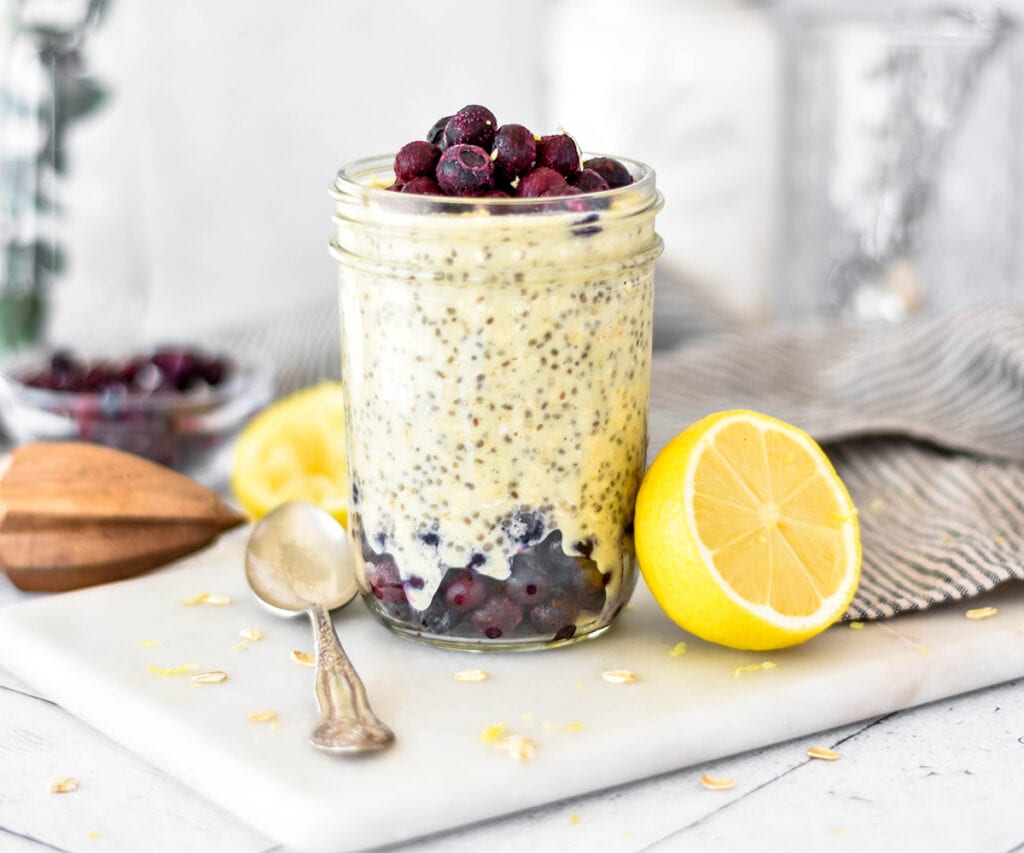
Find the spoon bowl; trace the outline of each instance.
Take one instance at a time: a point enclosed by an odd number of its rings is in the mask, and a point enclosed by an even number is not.
[[[245,559],[246,576],[256,596],[272,609],[290,614],[306,611],[313,622],[316,644],[315,692],[320,710],[320,718],[311,736],[311,743],[319,749],[333,753],[352,754],[382,749],[394,742],[394,733],[376,717],[369,704],[364,686],[339,641],[328,611],[346,604],[357,592],[355,563],[347,533],[331,515],[313,505],[297,501],[284,504],[265,516],[255,527],[248,542]]]
[[[355,563],[348,534],[329,513],[310,504],[294,501],[283,504],[264,517],[253,530],[247,546],[245,565],[248,582],[260,600],[274,609],[295,612],[306,611],[315,603],[331,611],[346,604],[358,593]]]

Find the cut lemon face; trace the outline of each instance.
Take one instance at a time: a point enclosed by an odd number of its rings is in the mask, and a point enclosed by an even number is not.
[[[339,383],[324,383],[295,393],[275,403],[253,418],[240,435],[235,447],[231,484],[236,499],[255,521],[279,505],[291,500],[303,500],[324,508],[341,523],[347,526],[348,498],[348,481],[345,436],[343,391]]]
[[[861,551],[856,510],[842,481],[817,443],[801,429],[756,412],[739,410],[712,414],[690,426],[663,449],[646,474],[637,497],[635,532],[637,556],[647,585],[666,613],[684,629],[710,641],[737,648],[763,650],[795,645],[821,632],[840,617],[854,595],[860,576]]]

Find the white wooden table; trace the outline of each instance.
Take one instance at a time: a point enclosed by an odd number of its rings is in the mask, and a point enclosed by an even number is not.
[[[837,762],[815,761],[805,755],[806,742],[783,744],[421,840],[395,849],[461,851],[584,850],[589,851],[694,850],[914,850],[998,851],[1024,850],[1024,809],[1019,805],[1024,784],[1024,684],[1022,680],[824,733],[813,740],[842,754]],[[258,853],[287,850],[106,738],[0,669],[0,852],[33,853],[40,851],[217,851],[223,853]],[[707,791],[698,780],[702,772],[736,780],[732,790]],[[50,794],[51,782],[72,774],[82,783],[74,793]],[[0,607],[26,599],[0,576]],[[452,803],[452,825],[459,823],[458,803]],[[593,756],[595,761],[615,761],[610,754]]]

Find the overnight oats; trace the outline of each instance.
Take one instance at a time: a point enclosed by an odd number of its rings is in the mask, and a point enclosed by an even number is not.
[[[632,540],[633,503],[644,469],[650,372],[653,263],[662,247],[653,222],[661,203],[652,170],[638,162],[600,157],[582,158],[569,136],[535,137],[519,125],[498,126],[488,111],[473,106],[437,123],[426,141],[406,145],[397,156],[359,161],[341,170],[332,193],[337,202],[332,253],[339,262],[342,365],[351,492],[350,531],[357,545],[364,598],[374,614],[397,633],[449,647],[525,649],[562,645],[604,630],[627,602],[636,580]]]

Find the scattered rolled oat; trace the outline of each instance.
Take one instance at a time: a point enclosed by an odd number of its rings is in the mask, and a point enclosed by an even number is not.
[[[611,670],[602,672],[602,678],[607,682],[621,684],[632,683],[636,681],[636,676],[632,671],[626,670]]]
[[[734,779],[719,777],[713,777],[703,772],[700,778],[701,784],[705,787],[712,790],[724,790],[733,788],[736,785]]]
[[[575,813],[570,816],[570,825],[574,827],[578,826],[580,823],[580,815]]]
[[[995,616],[998,611],[996,607],[988,606],[984,607],[967,610],[965,615],[967,619],[974,620],[983,620]]]
[[[291,653],[291,659],[297,663],[306,666],[314,666],[316,662],[315,655],[310,653],[297,650],[293,650]]]
[[[251,627],[246,627],[239,632],[242,638],[239,642],[232,645],[232,650],[241,650],[246,648],[250,642],[256,642],[262,639],[262,632],[255,628]]]
[[[862,630],[864,627],[864,623],[860,621],[851,621],[849,624],[849,628],[852,630]]]
[[[176,676],[186,674],[197,668],[198,664],[192,663],[166,668],[156,666],[152,664],[147,664],[147,668],[152,672],[158,675],[165,676]]]
[[[884,501],[880,499],[873,499],[868,506],[869,511],[876,515],[882,513],[885,507]]]
[[[454,680],[461,682],[480,682],[488,679],[489,675],[485,670],[479,669],[466,669],[454,673]]]
[[[676,657],[684,655],[686,652],[686,642],[678,642],[669,652],[669,657]]]
[[[996,536],[995,541],[996,544],[1001,545],[1006,543],[1007,539],[1005,535],[1000,534]]]
[[[277,716],[276,710],[270,710],[266,710],[250,713],[247,718],[253,722],[260,723],[267,722],[275,719]]]
[[[829,748],[821,747],[813,747],[806,750],[806,753],[810,758],[831,761],[837,760],[840,756],[839,753]]]
[[[521,715],[521,719],[525,722],[531,722],[533,719],[533,715],[531,711],[526,711]]]
[[[151,648],[158,647],[163,645],[163,641],[150,639],[146,639],[141,642],[142,647]]]
[[[496,748],[502,751],[508,752],[511,757],[518,761],[523,762],[532,760],[536,754],[536,745],[530,738],[520,735],[509,735],[496,740],[492,743]]]
[[[208,671],[191,676],[192,683],[203,684],[222,683],[228,680],[228,674],[222,671]]]
[[[494,742],[505,736],[507,729],[504,724],[499,723],[487,726],[480,735],[481,740],[488,744]]]
[[[739,678],[743,673],[763,670],[770,670],[778,667],[773,661],[765,661],[758,664],[754,664],[738,667],[733,671],[733,676]]]
[[[100,837],[100,833],[95,830],[91,830],[86,833],[86,837],[91,840],[95,840]]]
[[[59,778],[50,785],[50,793],[67,793],[76,791],[80,784],[78,779],[74,777],[69,776]]]
[[[216,606],[225,606],[231,603],[230,599],[227,595],[213,594],[204,592],[179,602],[184,606],[194,606],[204,604]]]

